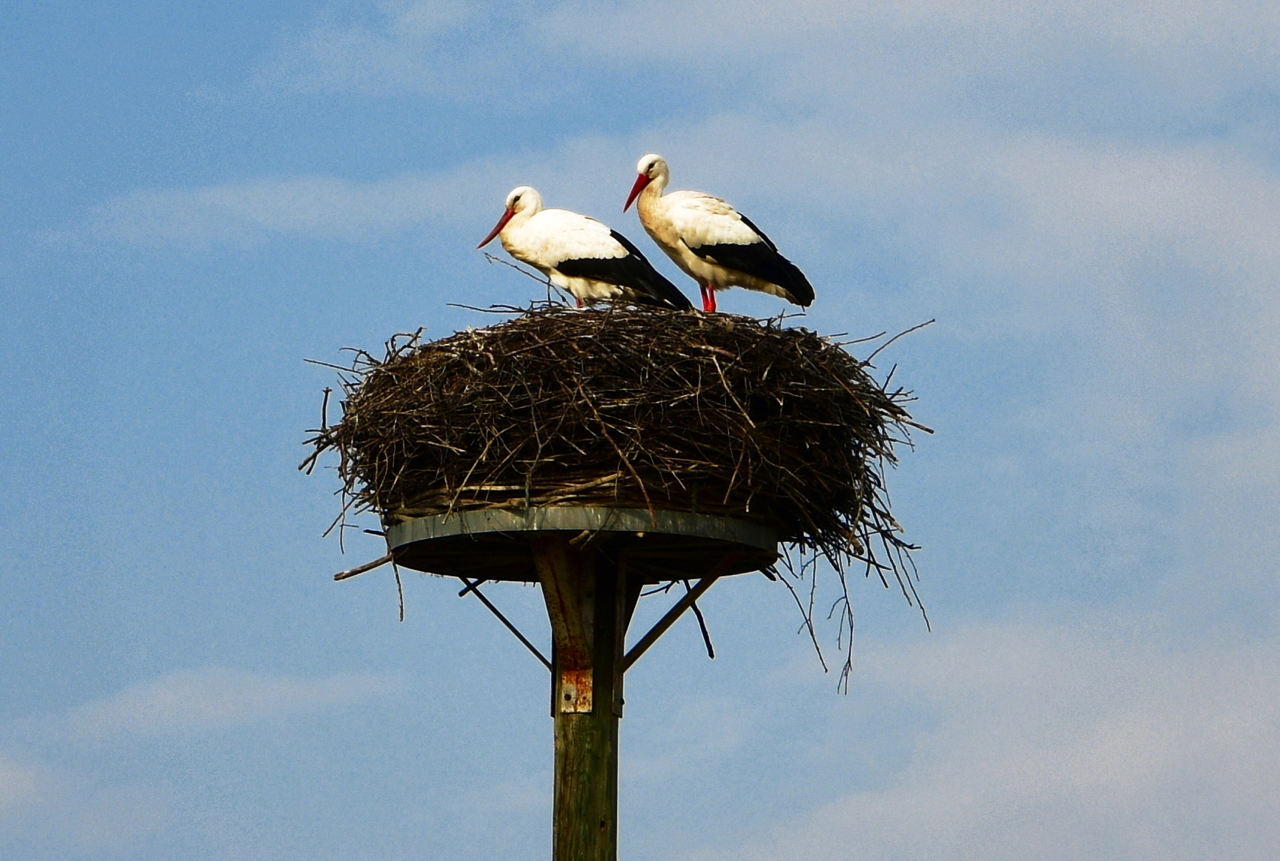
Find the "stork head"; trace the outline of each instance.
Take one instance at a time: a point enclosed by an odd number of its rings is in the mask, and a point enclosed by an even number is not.
[[[515,216],[526,213],[531,217],[542,209],[542,198],[536,190],[528,186],[519,186],[511,191],[506,198],[504,213],[492,230],[476,248],[482,247],[494,239]]]
[[[506,208],[515,213],[520,213],[533,209],[533,214],[543,209],[543,201],[540,194],[533,188],[529,186],[518,186],[508,194],[505,203]]]
[[[651,182],[658,181],[657,187],[659,194],[665,186],[669,178],[669,172],[667,164],[660,155],[650,153],[642,157],[637,164],[637,178],[624,206],[624,212],[628,209],[632,203]]]

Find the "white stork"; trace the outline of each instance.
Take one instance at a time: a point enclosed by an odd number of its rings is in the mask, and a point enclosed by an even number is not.
[[[512,189],[506,199],[504,213],[494,228],[477,247],[482,247],[499,235],[504,248],[511,256],[536,268],[547,276],[552,283],[573,295],[579,306],[601,300],[618,300],[682,310],[692,310],[692,304],[671,282],[658,273],[630,241],[597,220],[564,209],[544,209],[541,195],[528,185]]]
[[[799,269],[779,253],[773,242],[747,218],[721,199],[698,191],[684,190],[663,194],[669,180],[669,169],[665,160],[657,154],[646,154],[637,165],[638,176],[624,206],[624,212],[638,196],[637,208],[641,224],[663,251],[684,271],[699,283],[705,311],[716,311],[715,291],[732,286],[739,286],[779,296],[795,304],[808,307],[814,299],[813,287]]]

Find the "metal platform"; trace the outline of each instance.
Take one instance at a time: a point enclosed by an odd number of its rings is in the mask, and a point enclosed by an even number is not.
[[[629,573],[651,583],[700,578],[730,557],[724,575],[756,572],[777,560],[777,534],[767,526],[745,520],[687,512],[620,508],[556,506],[518,510],[491,509],[415,518],[392,526],[385,531],[388,548],[400,566],[435,574],[493,581],[538,582],[530,541],[537,533],[569,533],[575,540],[605,548],[626,566]]]

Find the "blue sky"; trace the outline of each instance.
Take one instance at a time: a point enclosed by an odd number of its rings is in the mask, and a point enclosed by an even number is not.
[[[621,852],[636,861],[1271,858],[1280,837],[1280,602],[1276,586],[1280,492],[1280,13],[1260,2],[730,2],[49,4],[12,0],[0,11],[1,431],[7,468],[0,473],[0,855],[7,859],[536,859],[549,856],[551,736],[545,673],[485,611],[444,580],[409,575],[403,625],[387,571],[335,585],[328,575],[381,554],[376,538],[352,533],[345,550],[319,536],[335,512],[336,477],[295,472],[331,372],[311,364],[424,325],[431,338],[492,319],[448,304],[525,303],[537,288],[474,249],[518,183],[629,234],[690,295],[696,295],[621,210],[640,154],[660,151],[672,165],[672,185],[720,193],[748,214],[807,272],[819,296],[803,325],[860,336],[938,319],[881,355],[919,396],[915,417],[934,429],[888,478],[895,509],[918,553],[932,634],[896,593],[859,583],[857,667],[846,698],[814,658],[787,594],[756,575],[716,586],[702,602],[718,651],[707,662],[694,624],[681,623],[630,673],[622,743]],[[541,638],[547,635],[536,590],[511,586],[492,595]],[[725,311],[772,315],[778,301],[738,291],[721,296]]]

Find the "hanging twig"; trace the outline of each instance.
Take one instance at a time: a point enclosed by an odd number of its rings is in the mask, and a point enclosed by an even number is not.
[[[339,581],[351,578],[375,569],[393,561],[394,558],[392,552],[385,555],[375,560],[353,568],[338,573],[333,576],[334,581]]]
[[[395,576],[395,580],[397,588],[399,607],[399,620],[402,624],[405,620],[405,607],[403,587],[398,565],[393,560],[392,565]]]
[[[707,651],[709,659],[714,660],[715,654],[707,626],[703,615],[698,606],[696,601],[692,601],[690,607],[696,617]],[[691,593],[692,589],[688,580],[682,581],[687,593]]]

